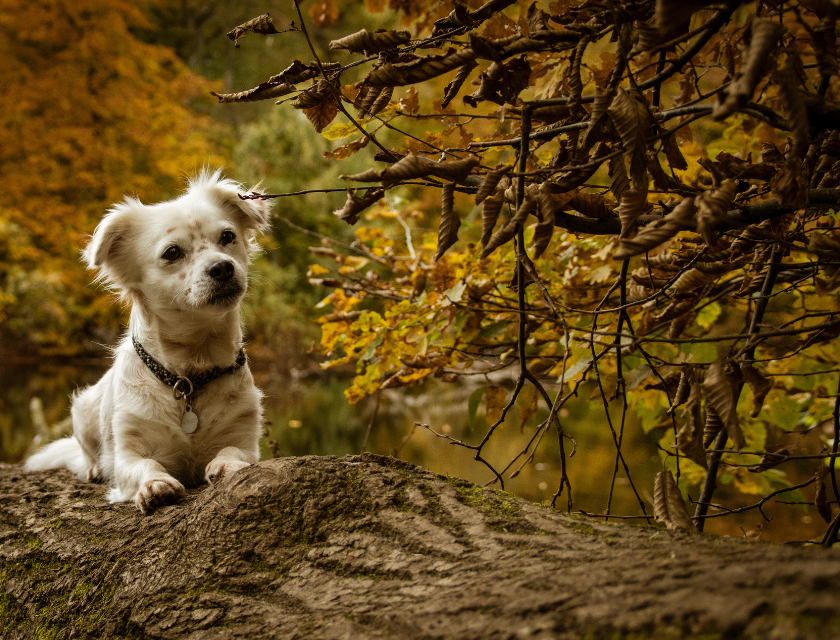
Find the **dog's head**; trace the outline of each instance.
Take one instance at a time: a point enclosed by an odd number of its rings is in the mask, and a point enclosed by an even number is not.
[[[250,256],[257,247],[253,238],[256,233],[269,229],[269,204],[265,201],[240,199],[241,186],[220,176],[220,172],[203,174],[190,182],[188,190],[178,199],[153,205],[144,205],[139,200],[129,198],[111,208],[96,229],[83,255],[88,267],[100,270],[100,278],[106,281],[126,299],[139,300],[159,313],[171,309],[217,312],[237,305],[247,289],[247,270]]]

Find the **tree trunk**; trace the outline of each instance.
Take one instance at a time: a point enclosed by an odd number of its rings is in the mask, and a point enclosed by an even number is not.
[[[192,490],[184,501],[144,518],[131,504],[107,505],[102,486],[79,482],[64,471],[26,474],[17,466],[0,465],[0,627],[3,638],[397,638],[670,638],[690,636],[819,639],[840,636],[836,594],[840,591],[840,555],[824,548],[795,548],[596,521],[559,513],[500,492],[434,474],[394,459],[365,454],[360,456],[284,458],[266,461],[223,480],[216,486]]]

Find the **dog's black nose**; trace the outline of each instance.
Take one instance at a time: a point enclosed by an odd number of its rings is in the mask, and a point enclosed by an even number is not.
[[[231,279],[234,274],[234,266],[232,262],[227,260],[222,260],[210,265],[207,271],[208,275],[212,278],[219,281],[226,281]]]

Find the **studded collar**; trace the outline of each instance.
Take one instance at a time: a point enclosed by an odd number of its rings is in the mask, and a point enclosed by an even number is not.
[[[216,367],[199,373],[189,378],[172,373],[150,355],[136,338],[132,336],[132,343],[137,354],[155,376],[166,385],[177,389],[179,382],[186,381],[190,389],[190,395],[223,375],[237,371],[246,363],[247,359],[244,349],[240,349],[234,364],[227,367]]]

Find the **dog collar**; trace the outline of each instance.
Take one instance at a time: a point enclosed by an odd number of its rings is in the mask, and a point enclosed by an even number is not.
[[[132,337],[133,346],[139,357],[154,375],[162,382],[176,391],[176,400],[181,396],[189,396],[221,376],[237,371],[246,363],[247,359],[244,349],[240,349],[234,364],[227,367],[215,367],[190,377],[182,376],[172,373],[150,355],[136,338]]]

